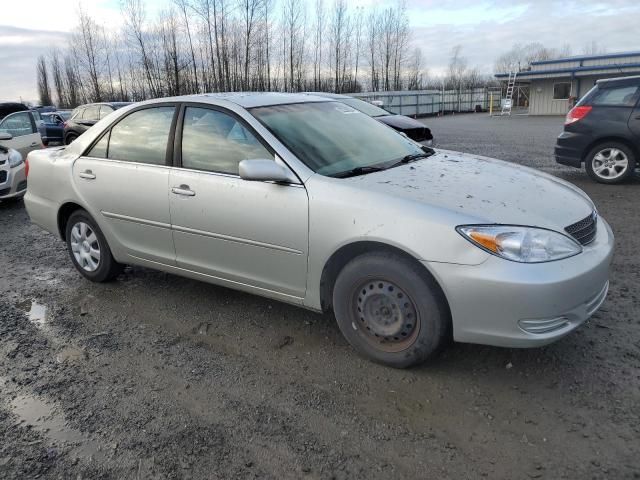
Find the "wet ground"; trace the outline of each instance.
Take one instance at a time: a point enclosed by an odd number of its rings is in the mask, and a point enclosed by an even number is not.
[[[549,347],[530,351],[456,344],[431,364],[405,371],[387,369],[358,358],[342,338],[333,319],[265,299],[145,269],[130,268],[113,283],[97,285],[85,281],[72,267],[61,241],[29,223],[22,203],[0,204],[0,478],[311,478],[400,478],[617,479],[640,478],[640,262],[639,181],[615,188],[592,184],[583,173],[554,166],[550,154],[560,119],[493,119],[471,116],[428,120],[441,146],[496,156],[542,168],[576,183],[590,194],[615,231],[618,243],[608,299],[600,312],[571,336]]]

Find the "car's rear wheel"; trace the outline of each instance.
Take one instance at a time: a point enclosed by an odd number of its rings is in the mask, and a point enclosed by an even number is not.
[[[67,247],[72,261],[77,270],[88,279],[95,282],[104,282],[114,279],[122,270],[123,266],[115,261],[105,238],[97,224],[85,210],[78,210],[71,215],[66,226],[66,237]]]
[[[606,184],[615,184],[623,182],[634,174],[636,163],[636,159],[633,151],[623,144],[616,142],[607,142],[599,145],[590,151],[585,160],[585,165],[587,172],[591,178],[598,182]]]
[[[333,295],[333,307],[338,324],[344,336],[356,351],[374,361],[394,368],[403,368],[423,362],[437,354],[446,343],[449,337],[451,321],[446,301],[438,285],[423,268],[414,261],[392,252],[371,252],[356,257],[343,268],[336,279]]]

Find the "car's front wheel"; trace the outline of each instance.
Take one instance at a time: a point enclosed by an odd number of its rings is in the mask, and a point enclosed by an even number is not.
[[[341,331],[350,344],[361,354],[376,362],[397,368],[403,368],[423,362],[437,354],[449,339],[451,322],[446,300],[438,285],[422,267],[414,261],[396,253],[380,251],[363,254],[350,261],[339,274],[335,283],[333,295],[334,312]]]
[[[77,270],[88,279],[94,282],[104,282],[114,279],[122,270],[122,265],[115,261],[105,238],[97,224],[85,210],[78,210],[71,215],[66,225],[66,243],[72,261]]]
[[[66,145],[69,145],[75,141],[78,137],[77,135],[73,134],[69,134],[65,139],[65,140]]]
[[[623,182],[634,174],[636,163],[636,159],[633,151],[623,144],[616,142],[607,142],[599,145],[590,151],[585,160],[585,165],[587,172],[591,178],[600,183],[609,184],[615,184]]]

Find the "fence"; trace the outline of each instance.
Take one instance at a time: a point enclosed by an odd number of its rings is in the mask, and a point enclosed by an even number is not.
[[[418,116],[435,115],[441,113],[484,111],[488,111],[492,100],[494,110],[500,108],[501,99],[499,94],[491,94],[488,88],[479,88],[475,89],[458,91],[454,90],[441,91],[433,90],[378,92],[366,92],[350,94],[348,95],[368,101],[381,101],[384,108],[393,113],[410,116]]]

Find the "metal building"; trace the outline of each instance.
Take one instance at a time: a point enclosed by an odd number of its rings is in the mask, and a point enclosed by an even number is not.
[[[570,57],[553,60],[532,62],[529,67],[517,73],[517,85],[520,90],[527,98],[523,106],[528,107],[529,115],[565,115],[575,102],[591,89],[599,79],[625,76],[640,75],[640,51],[600,55]],[[494,75],[499,79],[505,81],[509,78],[509,71]]]

